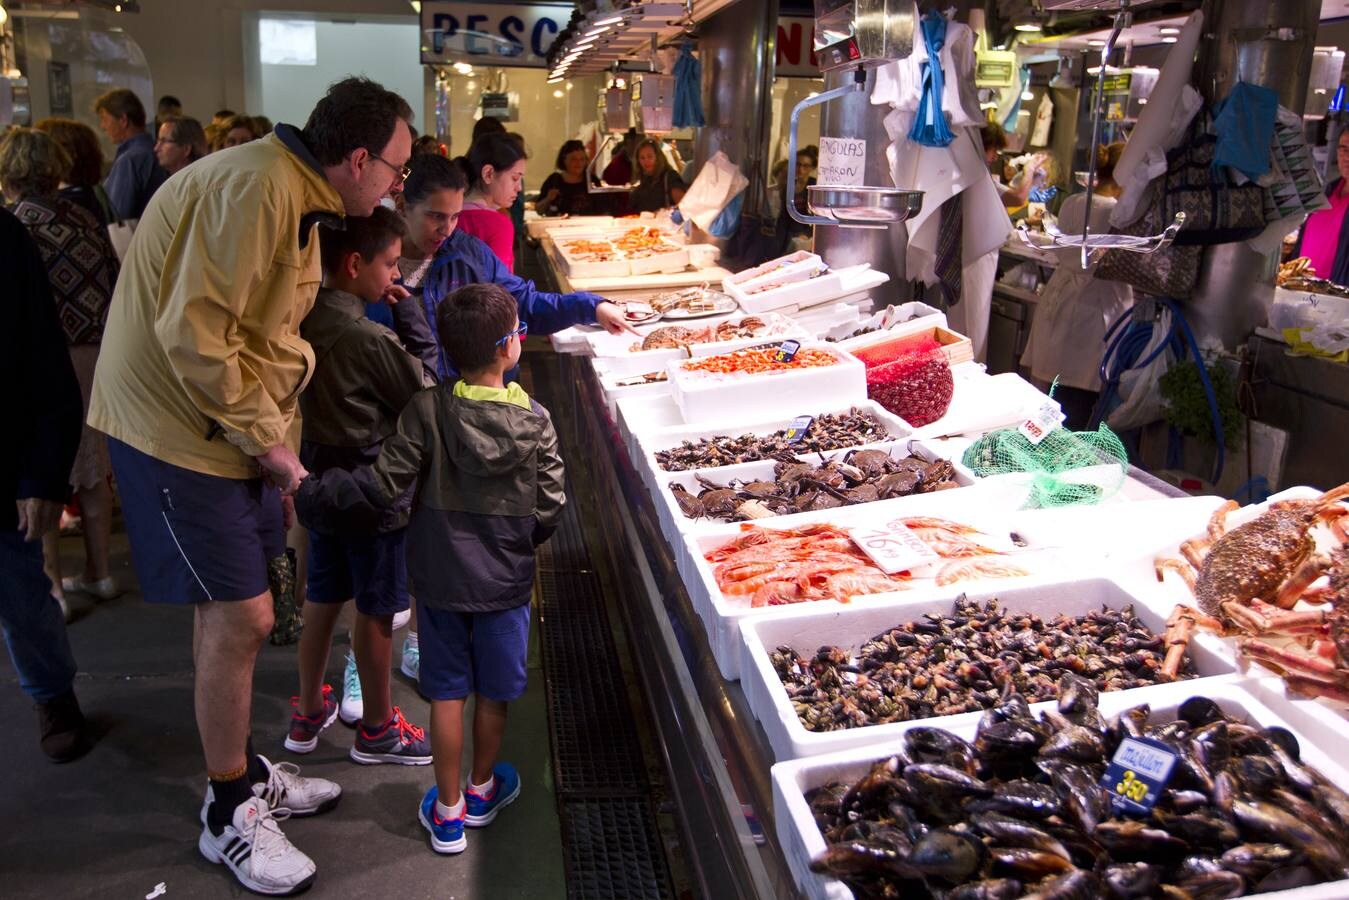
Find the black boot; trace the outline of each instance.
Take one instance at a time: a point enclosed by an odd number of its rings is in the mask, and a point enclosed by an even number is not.
[[[54,762],[61,763],[72,761],[90,750],[90,743],[85,728],[85,720],[74,692],[70,690],[46,703],[35,704],[39,717],[41,750]]]

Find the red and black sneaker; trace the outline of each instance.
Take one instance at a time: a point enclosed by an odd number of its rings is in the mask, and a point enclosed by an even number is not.
[[[338,703],[334,697],[332,685],[324,684],[322,689],[323,705],[322,711],[312,716],[303,716],[299,710],[299,697],[292,697],[291,704],[294,709],[288,734],[284,742],[285,749],[295,753],[306,754],[311,752],[316,748],[320,732],[334,723],[338,713]]]
[[[372,732],[362,724],[357,727],[356,736],[350,755],[353,761],[366,765],[388,763],[406,765],[429,765],[432,761],[431,747],[423,729],[408,722],[396,705],[391,720]]]

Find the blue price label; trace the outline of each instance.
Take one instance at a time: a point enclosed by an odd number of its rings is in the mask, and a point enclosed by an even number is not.
[[[1121,743],[1102,778],[1101,784],[1107,789],[1113,806],[1118,813],[1143,816],[1148,815],[1159,800],[1179,757],[1173,750],[1161,742],[1147,738],[1126,737]]]
[[[812,416],[803,415],[796,417],[788,428],[785,435],[787,440],[792,443],[798,443],[805,438],[814,420]]]
[[[795,340],[789,339],[782,342],[779,346],[776,353],[776,360],[780,362],[790,362],[794,357],[800,348],[800,343]]]

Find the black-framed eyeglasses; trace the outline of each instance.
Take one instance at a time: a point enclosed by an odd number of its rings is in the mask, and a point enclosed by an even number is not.
[[[398,179],[397,184],[403,184],[411,174],[411,169],[405,165],[400,167],[396,166],[374,153],[370,153],[370,157],[384,164],[397,173]]]
[[[526,337],[528,328],[527,323],[521,320],[519,327],[497,341],[495,346],[504,347],[510,341],[512,337],[518,337],[522,340]]]

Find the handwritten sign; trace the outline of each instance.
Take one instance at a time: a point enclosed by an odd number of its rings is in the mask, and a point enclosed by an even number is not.
[[[867,150],[867,140],[852,138],[838,138],[821,136],[819,143],[819,157],[817,169],[817,183],[822,186],[837,186],[846,187],[863,185],[865,181]]]
[[[1118,812],[1146,816],[1158,802],[1178,759],[1174,751],[1161,742],[1146,738],[1125,737],[1115,753],[1101,781],[1110,796],[1112,804]]]
[[[900,520],[870,521],[847,530],[850,538],[884,572],[890,574],[941,561],[939,555]]]

